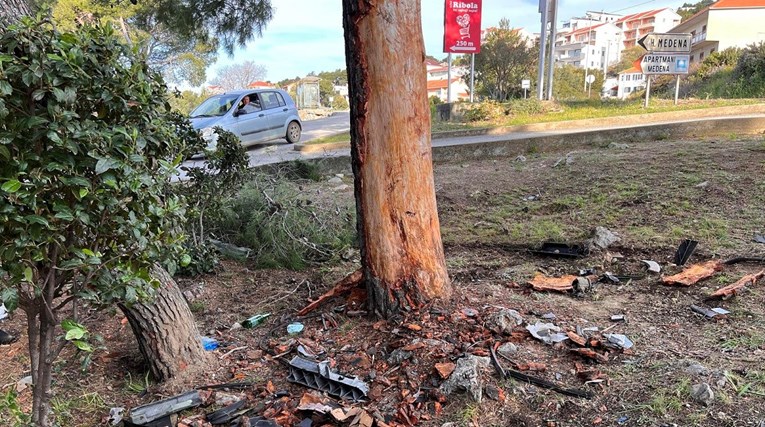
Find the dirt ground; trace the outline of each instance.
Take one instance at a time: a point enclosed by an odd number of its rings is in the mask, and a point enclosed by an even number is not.
[[[299,344],[330,361],[336,372],[358,376],[370,386],[368,403],[325,401],[331,405],[362,408],[388,425],[459,426],[765,426],[765,279],[727,301],[704,301],[716,289],[765,268],[763,262],[727,265],[712,277],[689,287],[664,286],[657,275],[647,272],[641,260],[656,260],[668,276],[682,269],[671,264],[677,245],[686,238],[700,242],[689,263],[740,256],[765,256],[765,245],[752,240],[755,233],[765,234],[765,142],[762,137],[744,139],[733,136],[707,140],[659,141],[576,150],[569,153],[527,153],[524,158],[502,158],[436,165],[436,187],[448,266],[456,294],[449,302],[437,302],[419,313],[410,313],[394,324],[364,317],[363,295],[335,299],[301,320],[293,314],[358,266],[358,253],[341,265],[318,266],[307,271],[253,270],[241,263],[225,262],[219,274],[179,280],[183,289],[201,289],[200,296],[190,304],[203,334],[222,342],[213,353],[220,364],[201,375],[193,385],[250,381],[253,387],[229,393],[247,398],[254,413],[294,426],[311,417],[314,426],[335,425],[330,415],[295,410],[307,389],[288,382],[285,364],[295,352],[274,358]],[[109,407],[131,408],[182,391],[151,382],[128,327],[119,311],[93,313],[85,324],[106,338],[84,374],[74,353],[65,351],[55,369],[53,409],[61,426],[108,425]],[[475,378],[483,395],[479,403],[467,393],[445,394],[441,388],[452,365],[468,355],[487,357],[493,347],[511,341],[518,351],[500,361],[503,366],[571,388],[592,392],[590,399],[569,396],[512,379],[500,379],[491,364]],[[527,283],[538,271],[551,276],[574,275],[585,268],[621,276],[621,283],[600,283],[582,294],[533,291]],[[18,380],[28,373],[24,334],[17,343],[0,347],[1,425],[13,425],[14,417],[7,402]],[[582,243],[598,225],[616,233],[621,240],[581,258],[549,258],[530,252],[544,241]],[[601,361],[571,351],[580,348],[572,339],[549,346],[531,336],[524,326],[548,321],[567,331],[599,327],[586,344]],[[305,184],[307,193],[320,191],[352,204],[352,190],[326,182]],[[493,319],[502,309],[516,309],[525,323],[497,333]],[[264,324],[252,329],[231,329],[233,324],[257,313],[273,313]],[[604,333],[624,334],[635,344],[629,351],[605,345]],[[730,314],[711,319],[691,311],[691,304],[728,309]],[[695,386],[707,384],[713,395],[705,404],[693,396]],[[23,330],[23,314],[0,323],[1,329]],[[301,335],[289,336],[285,326],[298,319],[306,326]],[[21,407],[29,407],[32,392],[26,388],[16,398]],[[183,415],[190,416],[213,410],[198,408]],[[615,322],[610,317],[621,314],[627,320]]]

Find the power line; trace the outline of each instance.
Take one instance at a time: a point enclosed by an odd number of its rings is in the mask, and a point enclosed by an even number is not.
[[[644,5],[655,1],[657,0],[649,0],[647,1],[629,6],[609,13],[612,14],[626,10],[636,7]]]

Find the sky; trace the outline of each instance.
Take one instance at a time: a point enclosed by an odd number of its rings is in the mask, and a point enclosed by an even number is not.
[[[268,23],[261,38],[254,39],[243,48],[237,49],[232,57],[221,51],[217,62],[208,69],[208,79],[213,78],[218,67],[250,60],[265,67],[267,71],[266,79],[275,82],[288,78],[303,77],[312,72],[331,71],[345,68],[341,0],[271,0],[274,11],[273,19]],[[675,9],[686,1],[695,2],[694,0],[559,0],[558,25],[574,16],[581,16],[588,10],[627,14],[666,7]],[[538,11],[538,0],[482,0],[482,28],[496,26],[501,18],[508,18],[512,27],[523,27],[532,32],[540,32],[540,15]],[[423,31],[426,53],[439,59],[447,56],[443,51],[443,28],[444,0],[421,0]]]

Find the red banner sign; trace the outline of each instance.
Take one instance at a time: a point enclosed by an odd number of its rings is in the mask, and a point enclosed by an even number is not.
[[[481,0],[446,0],[445,4],[444,23],[444,53],[480,53],[481,31]]]

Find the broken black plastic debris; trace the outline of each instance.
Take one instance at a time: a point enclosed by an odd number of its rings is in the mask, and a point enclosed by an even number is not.
[[[18,339],[18,337],[6,332],[2,330],[0,330],[0,345],[5,345],[10,344],[14,342]]]
[[[674,259],[674,264],[681,266],[685,264],[691,256],[695,250],[698,243],[697,241],[686,239],[681,243],[676,252]]]
[[[765,244],[765,236],[759,234],[755,234],[753,238],[754,242]]]
[[[288,381],[303,385],[304,386],[322,391],[339,398],[355,401],[365,400],[367,396],[369,389],[367,384],[356,377],[347,377],[331,371],[327,361],[318,363],[296,356],[289,363],[289,371]]]
[[[242,410],[242,409],[246,402],[244,399],[220,409],[206,415],[204,419],[214,425],[228,424],[229,423],[248,411],[248,409]]]
[[[581,257],[587,255],[589,251],[585,246],[577,244],[571,244],[551,242],[545,242],[539,250],[532,250],[532,253],[548,256],[559,257],[568,257],[572,258],[577,257]]]
[[[143,426],[148,425],[155,427],[160,427],[153,424],[148,424],[154,421],[163,419],[167,416],[181,411],[187,409],[201,405],[203,401],[198,391],[192,391],[177,396],[140,406],[132,409],[130,413],[132,423]]]

